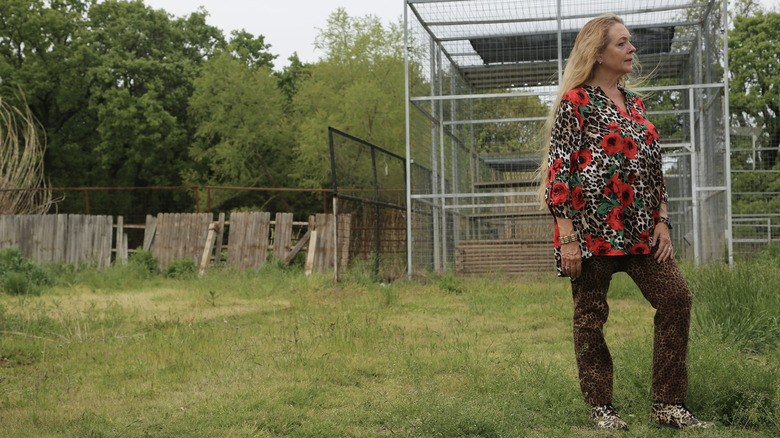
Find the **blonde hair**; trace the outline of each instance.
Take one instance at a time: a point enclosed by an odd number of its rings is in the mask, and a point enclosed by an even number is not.
[[[607,47],[610,41],[609,31],[615,23],[624,25],[623,19],[614,14],[608,13],[595,18],[587,22],[577,35],[574,46],[565,67],[558,93],[545,126],[544,146],[541,163],[537,173],[537,177],[540,183],[538,192],[541,208],[545,207],[544,197],[546,190],[545,180],[548,167],[548,159],[552,128],[558,108],[562,99],[569,91],[587,84],[594,76],[598,57]],[[626,87],[625,75],[617,83],[622,87]]]

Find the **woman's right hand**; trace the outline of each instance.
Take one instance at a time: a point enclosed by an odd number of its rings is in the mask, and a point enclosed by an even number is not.
[[[561,246],[561,262],[562,272],[573,280],[576,280],[581,275],[582,263],[581,250],[580,250],[579,242],[574,241]]]

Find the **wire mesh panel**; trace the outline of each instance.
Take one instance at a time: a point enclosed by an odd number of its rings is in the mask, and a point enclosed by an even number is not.
[[[732,130],[731,168],[732,177],[734,253],[739,256],[749,255],[769,244],[780,244],[780,164],[777,159],[780,148],[780,138],[770,130],[765,123],[755,127],[743,126]]]
[[[370,263],[375,276],[382,279],[397,278],[406,271],[406,182],[405,159],[382,148],[333,128],[329,128],[329,134],[335,209],[339,216],[349,214],[351,218],[349,252],[350,260],[362,260]]]
[[[407,0],[407,84],[410,95],[408,118],[408,158],[412,161],[410,184],[413,268],[444,270],[454,267],[464,273],[480,265],[486,270],[520,272],[549,268],[552,264],[552,217],[538,208],[536,172],[546,137],[544,126],[567,59],[579,31],[588,20],[610,11],[623,18],[637,48],[638,66],[628,84],[643,95],[650,118],[661,135],[670,214],[675,221],[673,240],[680,255],[699,261],[724,258],[727,248],[727,163],[728,139],[724,131],[725,81],[723,77],[723,2],[680,0],[611,1],[593,2],[569,0],[558,1],[468,0],[449,1]],[[546,244],[548,249],[523,253],[511,267],[471,260],[491,258],[487,253],[503,241],[517,252],[525,245]]]

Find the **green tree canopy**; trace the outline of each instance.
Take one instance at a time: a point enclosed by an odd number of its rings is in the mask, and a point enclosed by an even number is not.
[[[316,47],[325,52],[324,58],[308,68],[309,76],[300,82],[294,100],[295,115],[298,121],[297,152],[294,174],[300,185],[306,187],[327,187],[330,179],[327,127],[334,127],[402,155],[404,148],[404,78],[403,33],[400,25],[392,24],[386,27],[374,16],[350,17],[344,9],[339,9],[330,15],[327,27],[321,30],[316,40]]]
[[[730,87],[730,104],[733,124],[737,126],[746,126],[763,128],[764,132],[761,138],[761,145],[765,147],[777,147],[780,140],[780,13],[758,13],[754,16],[737,16],[734,24],[734,28],[729,34],[729,54],[731,70]],[[777,155],[776,151],[767,157],[774,163]]]
[[[255,67],[224,52],[206,63],[200,76],[194,83],[195,89],[190,101],[189,111],[196,128],[193,145],[188,152],[198,165],[185,172],[185,179],[189,184],[238,186],[243,187],[289,187],[288,167],[292,157],[292,131],[284,111],[286,99],[269,66]],[[218,205],[228,199],[216,199]]]

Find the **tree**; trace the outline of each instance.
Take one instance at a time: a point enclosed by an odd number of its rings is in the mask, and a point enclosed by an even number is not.
[[[187,119],[187,103],[202,62],[226,44],[220,30],[205,24],[205,10],[183,18],[173,18],[164,11],[148,8],[141,0],[129,1],[108,0],[98,3],[91,0],[26,1],[8,0],[0,5],[0,95],[8,97],[16,86],[22,88],[28,97],[31,110],[48,134],[50,144],[44,161],[54,186],[142,186],[181,185],[181,172],[190,164],[187,155],[192,128]],[[137,203],[128,198],[123,202],[128,206]],[[167,204],[168,200],[159,198],[159,205]]]
[[[269,66],[255,67],[224,52],[206,63],[200,76],[194,83],[195,90],[190,100],[189,112],[196,126],[195,141],[188,152],[199,166],[185,172],[185,179],[188,183],[248,187],[287,187],[289,183],[288,176],[288,167],[292,159],[292,131],[289,127],[284,110],[286,99]],[[231,197],[222,193],[220,198],[214,200],[217,205],[228,201]]]
[[[288,58],[290,65],[283,68],[282,72],[273,72],[277,79],[279,87],[283,92],[287,98],[289,104],[291,104],[301,82],[309,77],[310,77],[310,66],[300,61],[300,60],[296,52]]]
[[[344,9],[339,9],[330,15],[327,27],[319,32],[314,46],[325,52],[324,58],[309,68],[310,76],[301,81],[293,101],[295,116],[299,122],[296,149],[298,157],[295,164],[294,175],[302,186],[315,188],[326,187],[330,180],[327,128],[334,127],[382,147],[403,155],[404,145],[404,77],[403,34],[400,24],[391,24],[387,29],[375,15],[355,18],[349,16]]]
[[[544,121],[540,122],[505,122],[481,124],[475,126],[476,153],[527,153],[534,154],[541,150],[544,134]],[[476,100],[474,107],[475,118],[507,119],[533,117],[545,117],[551,109],[537,97],[513,97],[511,98],[496,98]]]
[[[760,139],[760,147],[777,148],[780,141],[780,13],[759,13],[752,17],[738,16],[734,23],[735,27],[729,34],[729,53],[731,69],[730,87],[731,85],[730,103],[733,125],[763,128],[763,134]],[[768,167],[774,167],[777,159],[777,150],[764,153],[764,158],[769,161]]]

